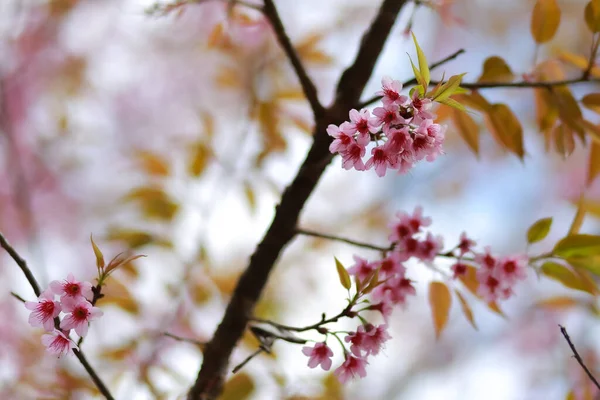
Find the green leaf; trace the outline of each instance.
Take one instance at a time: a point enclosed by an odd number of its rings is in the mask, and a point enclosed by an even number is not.
[[[427,87],[430,81],[430,73],[428,64],[425,56],[417,41],[417,40],[413,32],[412,36],[415,46],[417,53],[419,67],[420,73],[425,84],[422,86]]]
[[[90,235],[90,238],[93,249],[94,254],[95,254],[98,271],[101,271],[104,267],[105,263],[103,255],[101,251],[97,246],[94,241],[92,235]]]
[[[560,240],[555,246],[553,250],[553,254],[566,259],[576,257],[586,257],[594,255],[600,255],[600,236],[584,234],[577,234],[568,236]]]
[[[340,280],[340,282],[345,289],[349,290],[351,287],[351,280],[349,275],[346,269],[340,261],[335,257],[334,257],[336,265],[337,272]]]
[[[438,102],[442,104],[446,105],[463,112],[465,112],[468,110],[462,104],[455,100],[451,98],[449,98]],[[457,91],[454,92],[457,93]],[[458,88],[461,89],[463,88]]]
[[[414,64],[410,56],[409,57],[409,58],[413,72],[417,81],[422,87],[426,87],[427,85],[422,75]]]
[[[561,283],[566,287],[578,290],[589,292],[583,283],[580,277],[575,274],[575,273],[565,266],[554,262],[545,262],[540,269],[543,274],[548,277]]]
[[[528,230],[527,235],[527,242],[531,244],[538,242],[544,239],[548,234],[550,230],[552,223],[553,219],[550,217],[540,219],[533,224],[531,226]]]
[[[363,294],[367,294],[371,292],[374,288],[378,286],[381,282],[379,282],[379,268],[372,273],[370,277],[367,277],[366,282],[367,280],[368,284],[364,290],[362,292]]]

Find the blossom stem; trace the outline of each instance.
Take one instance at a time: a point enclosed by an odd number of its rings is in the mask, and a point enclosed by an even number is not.
[[[4,236],[0,232],[0,245],[11,257],[21,269],[35,292],[36,296],[40,297],[41,291],[37,282],[26,262],[8,242]],[[72,349],[75,355],[83,366],[102,395],[108,400],[114,400],[114,398],[104,383],[89,363],[82,352],[76,349]],[[57,316],[54,320],[56,328],[59,329],[59,320]],[[11,292],[14,297],[22,301],[24,300],[19,296]]]
[[[597,388],[600,389],[600,385],[594,376],[590,371],[577,351],[568,334],[565,327],[561,325],[559,325],[561,332],[568,344],[575,358],[583,369],[587,375]]]
[[[350,303],[344,310],[335,316],[328,319],[322,318],[320,322],[310,325],[303,327],[296,327],[280,324],[273,321],[264,319],[256,318],[251,318],[251,321],[260,323],[264,323],[272,326],[278,329],[296,332],[304,332],[310,330],[315,330],[319,328],[324,325],[331,323],[336,322],[341,318],[348,316],[351,309],[354,304]]]
[[[386,247],[375,245],[346,238],[338,236],[320,233],[315,231],[305,229],[297,228],[295,233],[302,235],[315,237],[329,240],[343,242],[355,246],[378,251],[384,252],[388,252],[392,250],[392,247]]]
[[[206,344],[197,340],[189,338],[185,338],[168,332],[164,332],[163,335],[171,338],[178,341],[185,342],[197,345],[200,349],[204,348]]]

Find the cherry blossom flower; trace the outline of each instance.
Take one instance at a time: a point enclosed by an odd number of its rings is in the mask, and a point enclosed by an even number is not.
[[[373,111],[372,123],[377,126],[383,125],[383,130],[386,134],[391,125],[401,123],[401,118],[399,114],[399,106],[395,104],[391,103],[380,107],[376,107]]]
[[[495,267],[497,262],[496,258],[491,255],[491,248],[488,246],[484,247],[485,253],[476,253],[474,259],[474,260],[484,268],[488,270],[493,270]]]
[[[451,270],[453,271],[453,278],[455,279],[466,274],[468,265],[463,263],[459,261],[457,262],[451,266]]]
[[[362,159],[366,152],[365,146],[360,144],[360,137],[359,141],[355,141],[349,144],[341,154],[342,156],[342,164],[343,168],[348,170],[353,168],[359,171],[365,170],[365,166]]]
[[[383,177],[386,173],[388,167],[392,168],[396,168],[397,162],[397,155],[390,151],[389,147],[383,145],[375,147],[371,150],[372,157],[367,161],[365,165],[365,169],[371,169],[374,165],[376,173],[379,177]]]
[[[519,280],[524,280],[527,276],[528,257],[524,255],[518,255],[516,256],[511,256],[505,257],[499,260],[496,267],[495,274],[499,280],[504,282],[509,285],[515,284]]]
[[[57,355],[59,358],[63,355],[69,354],[73,349],[78,349],[76,345],[73,341],[69,339],[67,335],[60,331],[55,329],[51,333],[43,335],[41,340],[46,349],[49,353]]]
[[[415,118],[422,120],[430,119],[434,119],[434,115],[428,111],[432,108],[432,103],[431,99],[427,98],[421,98],[418,90],[414,90],[412,97],[412,106],[414,110]]]
[[[352,108],[349,113],[350,120],[349,129],[353,130],[359,133],[359,137],[363,137],[370,138],[370,133],[375,133],[379,131],[379,125],[374,124],[374,121],[371,119],[369,109],[362,109],[360,112]]]
[[[303,347],[302,351],[304,355],[310,357],[308,363],[308,367],[315,368],[320,365],[323,370],[327,371],[331,368],[332,362],[331,358],[333,354],[332,350],[327,346],[325,342],[316,343],[313,347],[307,346]]]
[[[383,347],[384,343],[391,338],[387,330],[387,325],[383,324],[376,327],[373,325],[369,324],[366,329],[367,335],[363,340],[362,349],[365,350],[367,355],[377,355]]]
[[[400,94],[403,85],[400,81],[394,80],[388,76],[384,76],[381,82],[382,86],[382,90],[375,93],[378,96],[382,96],[382,104],[387,105],[394,103],[401,105],[404,104],[409,100],[407,96],[401,95]]]
[[[443,246],[443,240],[442,236],[434,236],[430,231],[427,235],[425,240],[420,242],[418,250],[418,256],[422,261],[429,262],[433,261],[437,255],[441,250]]]
[[[342,384],[346,383],[349,379],[355,379],[357,376],[363,379],[366,375],[365,366],[369,363],[363,358],[358,358],[349,354],[346,354],[344,363],[334,371],[334,373]]]
[[[344,339],[344,341],[351,344],[350,350],[355,356],[360,357],[362,356],[361,351],[363,348],[365,340],[368,335],[365,329],[365,325],[360,325],[356,332],[352,332],[347,335]]]
[[[398,212],[395,216],[401,220],[389,226],[392,230],[392,233],[388,239],[393,242],[398,242],[419,232],[422,227],[428,227],[431,223],[431,217],[423,217],[422,213],[423,211],[422,207],[419,206],[415,208],[412,216],[405,212]]]
[[[356,255],[352,255],[355,262],[351,267],[347,270],[349,274],[357,277],[361,282],[371,275],[378,265],[374,263],[370,263],[366,260]]]
[[[369,310],[377,311],[381,313],[385,321],[387,322],[393,311],[393,309],[392,305],[387,302],[382,302],[372,305],[367,308]]]
[[[459,239],[458,249],[459,249],[461,257],[472,250],[475,245],[476,247],[476,242],[472,240],[467,237],[466,232],[462,232]]]
[[[389,278],[384,284],[378,286],[373,290],[372,295],[373,300],[379,302],[379,301],[388,302],[394,305],[405,305],[407,296],[412,295],[416,295],[416,290],[412,284],[412,280],[400,276]]]
[[[76,298],[92,299],[93,295],[92,288],[92,284],[86,281],[82,282],[76,281],[73,274],[69,274],[66,280],[61,282],[56,280],[49,283],[49,287],[52,292],[57,295],[61,295],[61,301],[64,301],[65,298],[78,299]]]
[[[91,305],[88,301],[80,299],[73,300],[66,298],[63,302],[63,311],[68,313],[61,322],[60,327],[63,329],[74,329],[77,334],[81,337],[85,336],[87,334],[89,322],[102,316],[103,312],[98,308]]]
[[[330,124],[327,129],[327,133],[335,139],[330,145],[329,149],[331,153],[343,152],[350,144],[354,142],[354,134],[349,127],[349,122],[343,122],[339,127],[335,125]]]
[[[29,317],[29,324],[34,327],[43,327],[44,330],[50,332],[54,330],[54,318],[60,314],[61,310],[61,304],[54,300],[54,296],[50,290],[46,290],[39,295],[37,303],[28,301],[24,303],[27,309],[32,311]]]
[[[380,279],[384,279],[395,275],[399,275],[404,276],[406,269],[402,263],[402,261],[406,261],[408,258],[403,256],[403,253],[393,252],[387,257],[380,261],[379,268],[379,275]]]

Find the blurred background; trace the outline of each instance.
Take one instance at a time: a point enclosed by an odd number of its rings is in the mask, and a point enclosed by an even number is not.
[[[146,0],[2,0],[0,10],[0,230],[27,261],[42,286],[73,273],[79,279],[94,280],[96,269],[90,234],[108,259],[124,250],[148,256],[122,267],[108,282],[99,304],[105,315],[93,323],[82,349],[118,399],[182,399],[195,378],[203,355],[196,345],[165,336],[165,332],[202,342],[211,339],[239,275],[270,222],[282,191],[293,177],[310,144],[311,114],[292,71],[263,16],[251,7],[218,1],[159,3]],[[382,355],[371,359],[366,378],[341,387],[331,373],[309,368],[299,345],[277,342],[272,355],[257,356],[228,382],[223,399],[536,399],[593,398],[589,384],[561,336],[557,324],[565,325],[592,370],[596,364],[599,328],[595,298],[530,273],[530,279],[516,287],[516,295],[502,305],[503,318],[470,296],[477,332],[454,303],[447,331],[436,341],[425,288],[437,274],[417,263],[408,265],[408,276],[416,281],[417,296],[390,318],[392,339]],[[433,221],[430,231],[444,236],[445,249],[455,246],[462,231],[499,254],[541,254],[567,233],[586,177],[588,150],[579,143],[568,158],[549,151],[536,123],[534,93],[526,89],[482,89],[488,101],[508,103],[523,123],[526,153],[523,162],[500,147],[477,115],[473,116],[481,128],[478,157],[465,143],[449,119],[444,156],[432,163],[420,163],[406,175],[366,173],[342,170],[340,158],[335,158],[301,215],[301,227],[386,246],[394,213],[421,205]],[[465,82],[477,81],[486,57],[501,55],[517,77],[532,72],[537,48],[528,30],[534,1],[438,0],[420,8],[411,3],[402,12],[364,96],[372,97],[384,74],[403,81],[412,77],[407,53],[416,58],[408,30],[413,30],[430,61],[439,60],[462,48],[467,52],[433,73],[436,78],[466,72]],[[12,259],[0,254],[0,397],[6,399],[84,399],[101,398],[74,356],[59,360],[45,353],[38,330],[27,325],[28,311],[10,293],[32,300],[36,297]],[[374,260],[377,253],[319,239],[297,237],[281,257],[255,314],[296,327],[317,322],[323,312],[333,315],[345,306],[344,291],[337,281],[333,256],[350,266],[353,253]],[[338,76],[354,57],[360,39],[380,2],[307,0],[302,2],[276,1],[286,28],[317,87],[322,101],[329,105]],[[592,37],[582,20],[585,1],[561,0],[562,21],[556,39],[537,50],[537,61],[572,53],[588,57]],[[534,220],[554,216],[553,230],[544,242],[526,250],[525,233]],[[258,348],[258,342],[248,333],[233,355],[232,367]],[[600,203],[600,187],[591,187],[586,194],[591,204]],[[594,234],[598,227],[592,212],[581,230]],[[573,87],[576,99],[596,89],[590,84]],[[579,70],[566,68],[566,76],[578,76]],[[338,347],[333,366],[343,360]]]

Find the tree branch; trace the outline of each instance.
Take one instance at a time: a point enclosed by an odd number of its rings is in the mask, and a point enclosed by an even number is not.
[[[317,184],[326,167],[333,158],[328,149],[331,139],[325,132],[328,125],[332,123],[339,123],[347,117],[348,110],[357,103],[371,74],[377,59],[401,9],[408,0],[384,0],[376,16],[364,36],[354,62],[343,74],[338,84],[335,102],[321,117],[316,118],[312,145],[295,178],[283,193],[280,204],[276,208],[275,215],[271,224],[251,258],[248,266],[240,277],[224,315],[211,340],[206,347],[202,364],[196,380],[188,395],[188,400],[205,400],[214,399],[221,393],[231,354],[238,341],[242,336],[256,304],[267,282],[271,271],[281,252],[294,236],[299,215],[305,203]]]
[[[516,82],[485,82],[461,83],[461,87],[474,90],[479,89],[504,88],[545,88],[549,89],[558,86],[569,85],[590,82],[600,83],[600,79],[575,78],[573,79],[561,80],[557,81],[535,82],[524,81]],[[431,81],[431,85],[437,85],[440,81]]]
[[[564,326],[559,325],[562,334],[569,345],[574,356],[589,378],[600,391],[600,385],[596,379],[587,367],[580,356],[570,338]]]
[[[316,87],[308,75],[297,53],[294,48],[281,20],[273,0],[264,0],[263,13],[271,23],[278,41],[292,65],[295,72],[300,82],[303,91],[309,103],[314,115],[315,119],[321,118],[325,110],[319,101]]]
[[[11,257],[20,268],[21,269],[36,295],[36,297],[39,297],[41,293],[40,287],[28,266],[26,262],[16,251],[9,243],[0,231],[0,245]]]
[[[37,298],[42,293],[36,280],[31,271],[28,267],[26,262],[8,242],[4,236],[0,232],[0,245],[13,259],[23,272],[33,289]],[[91,366],[81,351],[76,349],[72,349],[75,355],[83,366],[103,396],[108,400],[115,400],[106,386],[95,371]],[[10,293],[19,300],[24,302],[24,299],[12,292]],[[55,318],[55,325],[58,325],[58,318]]]

